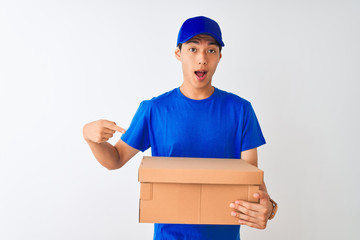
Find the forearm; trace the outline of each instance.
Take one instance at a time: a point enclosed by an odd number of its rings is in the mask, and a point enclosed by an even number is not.
[[[93,142],[89,140],[86,140],[93,154],[99,163],[103,166],[110,170],[119,168],[120,166],[120,159],[119,154],[116,148],[111,144],[107,142],[97,143]]]

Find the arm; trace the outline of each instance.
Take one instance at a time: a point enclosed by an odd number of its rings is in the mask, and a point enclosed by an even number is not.
[[[260,199],[259,203],[252,203],[240,200],[235,201],[235,202],[230,204],[230,207],[234,209],[231,213],[232,216],[239,218],[239,223],[242,225],[247,225],[254,228],[265,229],[268,220],[273,209],[273,206],[268,195],[265,183],[260,186],[260,190],[254,194],[254,197]],[[257,149],[256,148],[241,152],[241,159],[242,159],[257,167],[258,166]]]
[[[99,120],[86,124],[83,128],[83,136],[85,140],[88,144],[93,154],[99,163],[108,169],[111,170],[120,168],[140,150],[135,149],[128,145],[120,139],[114,146],[106,141],[111,138],[116,131],[120,132],[125,133],[124,129],[118,126],[113,122],[106,120]]]

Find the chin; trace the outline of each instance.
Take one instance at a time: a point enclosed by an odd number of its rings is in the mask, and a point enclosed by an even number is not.
[[[211,82],[196,82],[196,84],[194,84],[195,87],[199,89],[205,89],[210,86],[211,86]]]

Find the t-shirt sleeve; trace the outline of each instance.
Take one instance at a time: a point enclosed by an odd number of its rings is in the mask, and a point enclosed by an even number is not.
[[[149,130],[148,114],[149,110],[149,106],[148,101],[143,101],[140,105],[133,118],[129,128],[127,129],[126,133],[122,135],[121,139],[130,146],[134,148],[144,152],[145,151],[150,147]]]
[[[266,143],[265,139],[264,137],[258,120],[251,104],[249,102],[245,110],[245,114],[243,124],[243,131],[242,138],[241,151],[243,151],[258,147]]]

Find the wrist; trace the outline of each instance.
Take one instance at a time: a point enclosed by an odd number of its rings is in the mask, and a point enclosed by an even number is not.
[[[272,205],[272,210],[270,215],[268,219],[270,220],[274,218],[276,214],[278,207],[277,203],[272,199],[270,197],[269,200]]]

